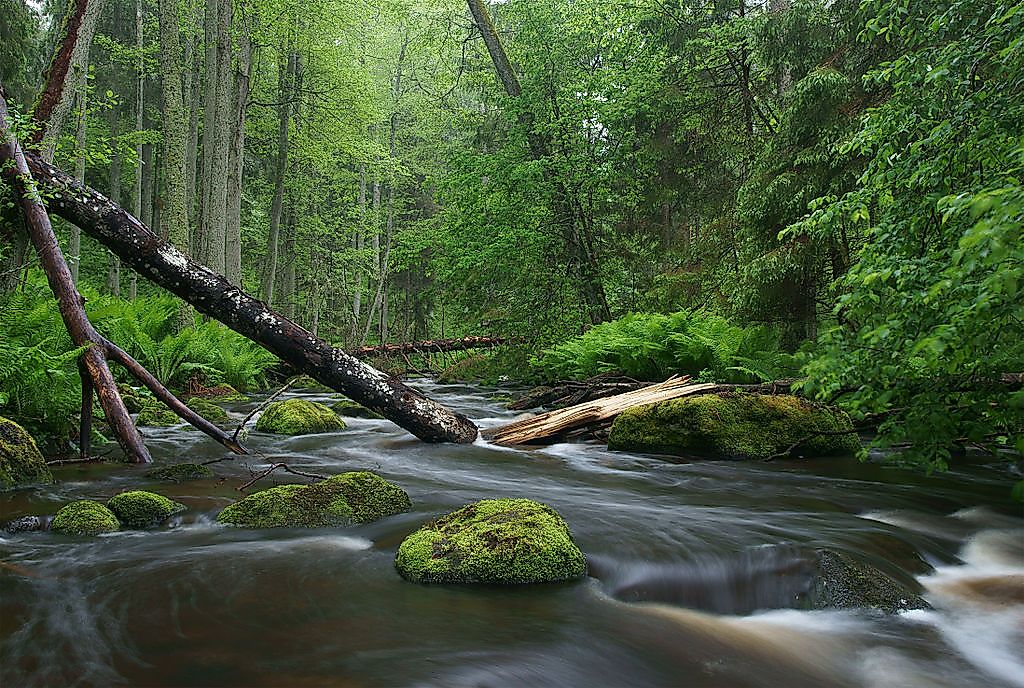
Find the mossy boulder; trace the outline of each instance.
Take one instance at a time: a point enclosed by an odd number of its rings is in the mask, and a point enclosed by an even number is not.
[[[139,426],[164,427],[169,427],[177,425],[183,422],[174,412],[161,405],[152,404],[145,407],[140,411],[135,424]]]
[[[214,472],[207,466],[194,463],[182,463],[178,464],[157,467],[147,471],[145,475],[150,478],[173,482],[182,482],[190,480],[195,480],[215,477]]]
[[[686,456],[707,456],[731,458],[766,459],[791,450],[791,455],[804,457],[853,454],[861,447],[848,415],[841,410],[821,405],[790,395],[765,395],[742,393],[724,393],[689,397],[628,409],[617,417],[611,427],[608,443],[610,449],[654,452]]]
[[[341,399],[331,403],[329,408],[339,416],[370,419],[380,419],[384,417],[376,412],[363,406],[357,402],[347,399]]]
[[[843,608],[873,608],[890,614],[913,609],[927,609],[931,606],[915,591],[908,586],[895,580],[877,569],[848,555],[830,550],[818,550],[817,555],[816,569],[812,584],[807,596],[805,606],[814,609]]]
[[[131,413],[137,413],[147,406],[153,403],[152,398],[146,397],[137,390],[126,384],[118,384],[118,391],[124,403],[127,410]]]
[[[210,422],[221,425],[229,422],[229,417],[227,413],[224,409],[212,402],[201,397],[191,397],[186,404],[188,407]]]
[[[429,583],[473,583],[518,584],[562,581],[580,577],[586,573],[586,558],[575,543],[565,521],[551,507],[526,499],[479,500],[427,524],[404,540],[398,550],[395,562],[398,572],[409,581]]]
[[[348,472],[311,485],[282,485],[255,493],[225,508],[217,517],[218,522],[231,525],[255,528],[294,527],[327,527],[369,522],[408,510],[411,505],[408,495],[401,488],[370,472]]]
[[[256,424],[256,431],[287,435],[313,434],[344,429],[345,425],[335,412],[323,404],[302,399],[289,399],[272,403],[262,414]]]
[[[309,375],[300,375],[292,380],[290,386],[293,388],[307,388],[322,387],[323,385]]]
[[[164,521],[171,516],[187,509],[184,505],[158,494],[146,491],[135,490],[119,493],[108,500],[107,506],[125,527],[136,529],[142,529],[152,527]]]
[[[31,435],[18,424],[0,416],[0,490],[8,489],[21,485],[53,482],[53,477]]]
[[[57,511],[51,523],[51,530],[56,533],[70,535],[96,535],[120,530],[120,523],[114,513],[104,505],[91,500],[80,500],[66,505]]]

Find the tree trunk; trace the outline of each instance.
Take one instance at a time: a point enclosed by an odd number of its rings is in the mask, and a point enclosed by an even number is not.
[[[263,300],[269,304],[273,303],[278,257],[278,249],[281,219],[283,210],[285,177],[288,159],[288,141],[291,107],[289,101],[291,97],[291,87],[296,67],[297,54],[290,50],[290,44],[286,49],[287,58],[282,55],[278,62],[278,146],[274,172],[274,181],[275,189],[271,207],[266,259],[263,269],[260,292]]]
[[[221,2],[217,0],[205,0],[204,39],[205,56],[203,78],[203,120],[202,143],[201,196],[199,207],[199,220],[195,237],[194,253],[203,264],[209,263],[210,256],[209,251],[210,218],[213,204],[213,188],[214,163],[217,147],[218,83],[218,19]]]
[[[233,127],[229,160],[229,173],[227,193],[226,260],[226,278],[233,284],[242,285],[241,238],[241,201],[243,182],[246,114],[249,96],[250,74],[253,48],[250,34],[252,30],[251,8],[243,2],[241,23],[238,69],[235,80]]]
[[[207,74],[207,78],[216,78],[216,116],[211,122],[213,129],[213,157],[211,171],[208,215],[204,213],[204,227],[207,265],[220,275],[226,273],[226,240],[228,161],[231,142],[230,125],[232,118],[232,99],[234,90],[231,86],[231,34],[232,0],[207,0],[211,4],[215,2],[219,4],[217,12],[217,65],[216,75]]]
[[[75,159],[75,178],[83,184],[85,180],[86,164],[85,147],[86,143],[87,105],[85,88],[78,92],[77,105],[77,115]],[[77,285],[79,276],[79,269],[81,257],[81,230],[77,226],[71,225],[69,235],[69,264],[72,283]]]
[[[183,97],[187,98],[189,116],[186,152],[186,176],[187,204],[190,227],[199,227],[199,207],[201,203],[201,195],[198,188],[199,148],[199,123],[201,107],[201,83],[202,71],[196,43],[198,39],[193,37],[187,47],[184,65],[186,88],[183,92]],[[189,233],[194,240],[197,233],[193,231]],[[196,251],[193,245],[190,250]]]
[[[119,146],[115,145],[111,159],[109,178],[110,198],[116,204],[121,205],[121,175],[122,161]],[[106,282],[106,290],[115,297],[120,297],[120,259],[115,255],[108,252],[108,272]],[[110,127],[113,136],[116,140],[118,129],[118,119],[113,108],[110,112]]]
[[[143,0],[136,0],[135,9],[135,25],[136,47],[138,54],[138,62],[136,66],[135,100],[134,107],[136,132],[140,132],[145,129],[145,116],[144,111],[145,89],[144,36],[143,13]],[[132,189],[132,211],[136,217],[142,217],[143,179],[143,144],[138,139],[135,145],[136,163]],[[131,277],[131,297],[135,298],[137,290],[137,277],[133,271]]]
[[[302,372],[388,418],[425,441],[470,443],[476,439],[477,429],[469,419],[451,411],[320,339],[270,309],[263,303],[166,243],[127,213],[93,190],[83,186],[61,171],[36,156],[29,156],[30,167],[45,189],[55,213],[78,225],[91,236],[121,257],[122,261],[169,291],[192,303],[198,310],[217,319],[262,346]]]

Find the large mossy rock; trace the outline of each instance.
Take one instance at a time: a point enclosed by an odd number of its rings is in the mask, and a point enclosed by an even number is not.
[[[369,522],[409,510],[412,503],[404,490],[373,473],[362,471],[341,474],[311,485],[282,485],[252,494],[222,510],[217,519],[220,523],[253,528],[294,527],[327,527]]]
[[[212,402],[201,397],[191,397],[186,404],[189,408],[204,418],[212,423],[220,425],[227,424],[230,420],[228,414],[224,409]]]
[[[135,490],[120,493],[112,497],[106,505],[109,509],[125,527],[133,529],[144,529],[158,525],[174,514],[186,510],[185,506],[166,497],[152,492]]]
[[[789,395],[765,395],[741,393],[724,393],[689,397],[628,409],[617,417],[611,427],[608,443],[610,449],[654,452],[685,456],[708,456],[731,458],[766,459],[788,451],[796,445],[791,454],[804,457],[853,454],[861,447],[849,417],[845,412]]]
[[[33,438],[19,424],[0,416],[0,491],[22,485],[53,482],[53,478]]]
[[[162,405],[151,404],[145,407],[140,411],[135,424],[139,426],[160,427],[169,427],[177,425],[184,422],[171,410]]]
[[[147,471],[145,475],[152,479],[174,482],[181,482],[215,477],[215,475],[212,469],[205,465],[193,463],[183,463],[156,467]]]
[[[66,505],[57,511],[51,523],[51,529],[54,533],[69,535],[96,535],[120,530],[120,523],[114,513],[104,505],[90,500],[81,500]]]
[[[395,562],[398,572],[409,581],[429,583],[472,583],[517,584],[563,581],[583,576],[586,571],[586,558],[575,543],[565,521],[551,507],[526,499],[480,500],[428,523],[405,539],[399,547]]]
[[[895,580],[877,569],[848,555],[830,550],[818,550],[817,555],[816,570],[811,587],[807,595],[805,606],[814,609],[845,608],[873,608],[890,614],[913,609],[927,609],[931,606],[915,591],[908,586]]]
[[[345,424],[331,409],[319,403],[301,399],[289,399],[272,403],[262,414],[256,424],[256,431],[287,435],[313,434],[345,429]]]

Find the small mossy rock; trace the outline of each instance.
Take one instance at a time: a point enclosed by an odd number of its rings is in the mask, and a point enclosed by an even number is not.
[[[135,529],[143,529],[155,526],[175,514],[185,510],[185,506],[166,497],[152,492],[136,490],[119,493],[108,501],[107,506],[125,527]]]
[[[229,417],[227,413],[224,409],[212,402],[201,397],[191,397],[187,402],[187,406],[194,411],[207,420],[215,424],[225,424],[229,422]]]
[[[339,416],[370,419],[381,419],[384,417],[376,412],[363,406],[357,402],[347,399],[341,399],[331,403],[329,408]]]
[[[153,403],[152,399],[145,397],[132,387],[126,384],[118,384],[118,391],[129,413],[138,413],[146,406]]]
[[[252,494],[222,510],[217,519],[220,523],[253,528],[294,527],[327,527],[369,522],[410,509],[411,504],[408,495],[400,488],[373,473],[365,472],[351,472],[338,475],[311,485],[282,485]]]
[[[858,608],[874,608],[890,614],[913,609],[927,609],[931,606],[916,592],[875,568],[848,555],[830,550],[819,550],[814,580],[807,597],[807,606],[813,609]]]
[[[0,416],[0,491],[22,485],[53,482],[53,477],[31,435],[18,424]]]
[[[200,396],[212,400],[223,403],[230,402],[247,402],[249,398],[230,385],[226,384],[222,384],[203,390]]]
[[[565,521],[549,506],[527,499],[479,500],[425,525],[405,539],[399,547],[395,561],[398,572],[409,581],[429,583],[472,583],[517,584],[562,581],[580,577],[586,573],[586,558],[575,543]]]
[[[289,399],[272,403],[262,414],[256,424],[256,431],[287,435],[312,434],[344,429],[346,424],[329,408],[319,403],[301,399]]]
[[[768,459],[797,445],[792,454],[805,457],[854,454],[861,447],[848,415],[841,410],[813,403],[792,395],[764,395],[744,393],[724,393],[689,397],[627,409],[613,421],[608,441],[609,449],[643,451],[688,456],[708,455],[729,458]]]
[[[111,510],[102,504],[91,500],[81,500],[66,505],[57,511],[51,523],[51,529],[54,533],[69,535],[97,535],[103,533],[119,531],[121,527],[117,518]]]
[[[213,470],[204,465],[193,463],[183,463],[158,467],[148,470],[145,475],[150,478],[173,482],[185,482],[183,481],[211,478],[215,476]]]
[[[290,386],[294,388],[307,388],[322,387],[323,385],[309,375],[301,375],[294,379],[293,379]]]
[[[165,407],[151,404],[145,407],[140,411],[135,424],[139,426],[162,427],[169,427],[177,425],[183,422],[175,413]]]

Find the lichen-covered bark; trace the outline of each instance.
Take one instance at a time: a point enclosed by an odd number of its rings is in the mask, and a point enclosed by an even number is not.
[[[143,276],[189,302],[201,312],[209,315],[262,346],[299,370],[391,420],[424,441],[469,443],[477,437],[477,428],[468,418],[452,411],[321,339],[272,310],[268,306],[165,242],[125,211],[94,190],[79,183],[60,170],[30,154],[29,165],[40,184],[46,188],[50,211],[76,224]]]

